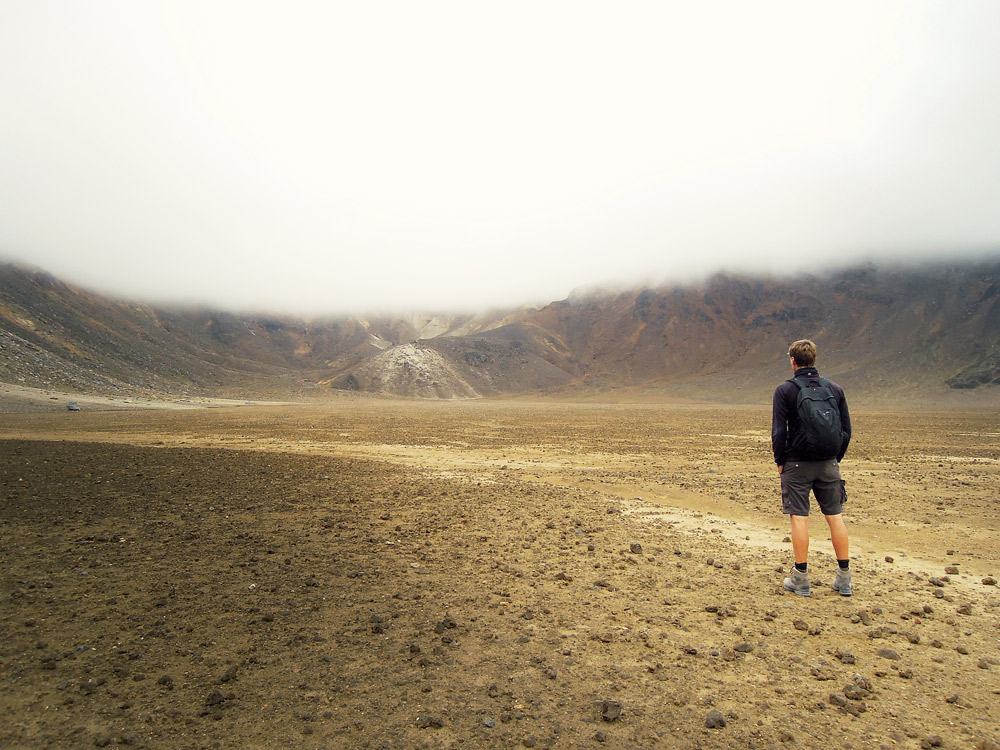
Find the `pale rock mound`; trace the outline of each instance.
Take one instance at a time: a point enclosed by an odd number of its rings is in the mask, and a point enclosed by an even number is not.
[[[372,358],[335,383],[336,387],[364,391],[425,398],[475,398],[481,396],[444,357],[436,351],[415,342],[390,348]]]

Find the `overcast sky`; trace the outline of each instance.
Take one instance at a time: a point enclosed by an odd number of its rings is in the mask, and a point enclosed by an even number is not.
[[[681,281],[722,269],[770,272],[877,258],[1000,252],[1000,2],[993,0],[838,2],[598,2],[371,2],[211,2],[0,0],[0,258],[38,265],[69,281],[134,299],[204,301],[224,307],[309,313],[406,309],[454,310],[562,300],[574,287],[596,283]]]

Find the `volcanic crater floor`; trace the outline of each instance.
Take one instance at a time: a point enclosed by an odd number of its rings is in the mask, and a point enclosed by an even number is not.
[[[0,746],[15,748],[134,746],[150,748],[397,747],[859,748],[1000,747],[1000,558],[996,488],[1000,481],[997,412],[855,413],[856,436],[843,467],[856,594],[843,598],[829,587],[836,566],[821,516],[812,520],[811,598],[797,597],[780,588],[792,557],[769,448],[769,412],[749,407],[541,403],[380,401],[358,399],[321,404],[0,415],[0,714]]]

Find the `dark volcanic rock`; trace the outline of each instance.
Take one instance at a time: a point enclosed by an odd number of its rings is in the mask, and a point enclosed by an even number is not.
[[[599,703],[601,718],[605,721],[609,722],[618,720],[622,714],[622,707],[621,703],[617,701],[606,700]]]
[[[708,714],[705,720],[705,726],[710,729],[723,728],[727,725],[727,721],[724,715],[720,711],[713,709]]]
[[[205,699],[205,705],[210,707],[223,705],[227,699],[225,695],[218,689],[213,689]]]

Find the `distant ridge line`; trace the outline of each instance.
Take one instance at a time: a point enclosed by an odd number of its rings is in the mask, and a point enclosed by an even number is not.
[[[976,393],[994,398],[1000,384],[1000,263],[998,259],[903,264],[866,264],[824,273],[781,278],[720,273],[698,283],[579,294],[539,307],[460,315],[424,314],[309,319],[285,315],[248,315],[204,308],[152,306],[99,295],[65,283],[45,271],[9,264],[0,268],[0,382],[44,388],[69,388],[83,392],[316,396],[333,389],[411,397],[449,399],[531,394],[580,395],[661,393],[726,401],[761,401],[784,373],[782,360],[789,341],[807,336],[817,341],[826,373],[862,394],[877,394],[893,382],[919,394]]]

